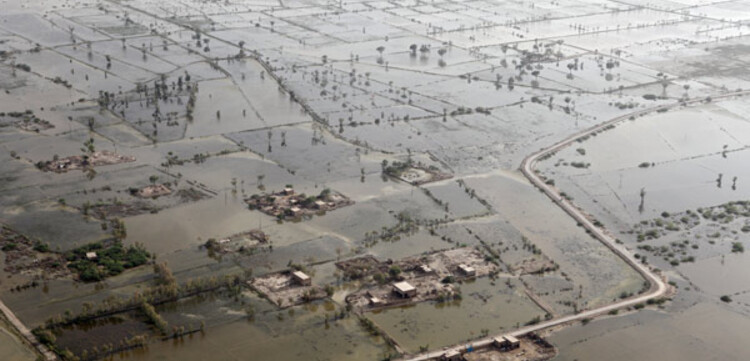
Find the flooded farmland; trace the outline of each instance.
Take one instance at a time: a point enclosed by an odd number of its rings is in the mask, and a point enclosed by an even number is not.
[[[19,361],[34,360],[36,356],[34,354],[22,340],[18,335],[14,335],[9,329],[10,326],[3,325],[0,329],[0,346],[0,357],[5,360],[14,361]]]
[[[541,349],[539,359],[590,360],[742,360],[750,355],[741,335],[750,328],[750,283],[746,248],[750,233],[749,171],[750,3],[743,0],[714,2],[574,1],[421,1],[107,0],[0,0],[0,310],[0,359],[5,360],[311,360],[457,360],[478,348],[493,348],[480,354],[520,361],[526,349]]]

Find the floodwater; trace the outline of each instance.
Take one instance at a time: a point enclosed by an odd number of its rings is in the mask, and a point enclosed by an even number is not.
[[[189,248],[196,248],[210,238],[233,235],[259,226],[275,224],[273,220],[259,212],[250,212],[244,202],[228,192],[223,192],[223,194],[208,200],[169,209],[155,215],[149,214],[126,218],[125,222],[128,232],[128,241],[147,244],[150,251],[160,255],[170,253],[180,249]]]
[[[130,352],[124,359],[137,360],[203,360],[210,359],[233,360],[245,360],[249,358],[264,360],[278,359],[289,360],[333,360],[371,360],[378,359],[391,352],[381,339],[367,334],[359,325],[359,321],[353,316],[341,320],[325,322],[326,317],[331,318],[337,309],[335,305],[323,302],[282,310],[273,310],[265,305],[265,301],[253,296],[249,301],[253,303],[257,311],[253,320],[244,319],[244,311],[238,310],[235,314],[235,321],[211,326],[205,333],[197,333],[182,340],[151,343],[147,349]],[[196,322],[204,316],[198,318],[185,314]],[[199,307],[209,307],[215,303],[204,304]],[[194,308],[182,311],[187,313],[197,310]]]
[[[354,316],[333,321],[333,313],[345,307],[345,296],[362,285],[342,282],[334,261],[369,254],[386,261],[462,246],[475,247],[499,264],[501,277],[463,283],[461,301],[424,303],[365,314],[409,352],[446,346],[515,328],[547,313],[566,315],[612,302],[642,289],[643,279],[527,182],[517,170],[522,158],[571,134],[616,116],[686,97],[707,97],[750,86],[743,2],[722,2],[685,7],[678,3],[633,5],[592,1],[443,3],[286,1],[164,3],[146,0],[89,4],[57,0],[0,2],[0,107],[3,112],[32,112],[56,127],[37,132],[24,130],[4,113],[0,133],[0,221],[58,251],[111,237],[105,223],[81,213],[84,203],[134,203],[131,191],[155,182],[204,194],[192,200],[175,195],[143,200],[154,212],[124,217],[127,244],[142,243],[161,262],[167,262],[179,281],[251,271],[256,275],[287,270],[292,263],[306,266],[316,286],[336,286],[332,298],[280,311],[246,290],[237,298],[207,295],[158,307],[163,317],[176,327],[205,321],[206,331],[174,341],[153,340],[147,349],[128,352],[122,358],[138,360],[377,360],[395,351],[365,331]],[[569,147],[539,165],[540,171],[627,244],[636,246],[628,230],[638,221],[748,197],[748,99],[737,98],[645,116]],[[749,353],[741,336],[748,327],[747,257],[729,252],[734,242],[748,242],[740,216],[729,224],[710,224],[668,235],[647,245],[690,249],[698,258],[671,269],[666,256],[653,262],[679,284],[678,296],[665,308],[573,327],[552,337],[562,350],[560,359],[741,359]],[[31,328],[60,313],[79,311],[83,302],[97,303],[111,296],[126,298],[155,284],[151,266],[144,266],[92,285],[61,278],[24,291],[5,292],[8,287],[32,280],[30,275],[3,276],[1,297]],[[313,196],[328,188],[349,197],[355,204],[306,219],[282,222],[247,207],[244,197],[279,190],[289,184],[298,192]],[[60,156],[78,155],[89,138],[101,149],[136,157],[136,162],[96,168],[96,175],[41,173],[33,164]],[[78,349],[131,332],[154,332],[137,314],[68,330],[59,340]],[[271,241],[251,255],[211,255],[200,246],[211,238],[219,239],[256,228],[268,233]],[[408,160],[453,175],[449,180],[416,186],[383,176],[387,165]],[[395,226],[405,214],[421,228],[377,243],[364,240]],[[0,359],[26,358],[6,333],[0,331]],[[537,275],[513,273],[518,265],[533,260],[560,268]],[[159,99],[141,90],[159,84],[171,94]],[[117,109],[96,103],[105,95]],[[731,295],[736,301],[720,304],[721,295]],[[639,212],[642,188],[646,199]],[[537,295],[539,306],[526,293]]]
[[[559,186],[574,197],[586,201],[596,194],[598,205],[592,203],[592,208],[605,208],[622,220],[627,219],[632,223],[657,216],[663,212],[676,212],[721,204],[732,200],[748,198],[750,188],[743,186],[742,180],[750,177],[746,165],[748,158],[748,140],[740,135],[750,131],[744,116],[746,110],[739,99],[719,102],[710,105],[690,107],[646,116],[620,124],[615,128],[571,146],[556,154],[541,166],[544,174],[560,182]],[[563,162],[590,162],[589,168],[581,169],[559,164]],[[639,211],[641,188],[646,192],[643,212]],[[585,155],[578,154],[577,149],[585,149]],[[717,180],[720,176],[724,179],[720,187]],[[648,163],[649,167],[641,167],[641,163]],[[736,187],[731,187],[736,176]],[[567,183],[569,177],[574,184]]]
[[[512,173],[499,172],[492,175],[467,179],[467,184],[477,190],[477,194],[485,199],[514,227],[540,249],[543,254],[554,260],[560,267],[559,273],[567,275],[582,291],[583,297],[577,300],[580,308],[588,308],[612,302],[622,292],[636,292],[642,287],[643,281],[642,277],[601,243],[589,235],[562,211],[556,207],[550,207],[551,202],[548,198],[517,175]]]
[[[585,360],[610,360],[615,361],[638,360],[660,360],[669,361],[692,360],[744,360],[750,352],[750,346],[745,341],[745,332],[750,326],[750,318],[730,311],[724,306],[704,301],[682,311],[668,314],[650,310],[626,316],[595,321],[585,325],[578,325],[554,334],[548,339],[559,348],[560,352],[556,359],[562,361]]]
[[[0,359],[7,361],[30,361],[36,359],[36,355],[12,333],[6,329],[4,324],[0,326]]]
[[[510,283],[515,287],[510,288],[502,278],[495,281],[484,278],[460,284],[462,299],[438,303],[430,301],[413,305],[368,313],[367,316],[394,338],[398,344],[410,352],[418,352],[421,346],[427,346],[431,349],[457,344],[487,334],[493,335],[522,325],[536,317],[544,318],[544,312],[519,290],[520,283],[514,281]]]

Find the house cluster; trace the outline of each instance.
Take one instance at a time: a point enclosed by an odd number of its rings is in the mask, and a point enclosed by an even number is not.
[[[248,285],[269,301],[279,307],[284,308],[324,298],[327,296],[326,291],[319,286],[313,285],[311,276],[303,271],[297,270],[289,270],[267,274],[248,281]]]
[[[521,347],[521,343],[519,339],[511,335],[505,335],[492,338],[492,343],[488,346],[491,348],[493,347],[497,350],[504,352],[515,350]],[[473,345],[470,345],[465,348],[455,348],[446,350],[438,359],[441,361],[463,361],[467,360],[472,352],[476,351]],[[478,358],[484,360],[490,358]],[[476,359],[472,357],[471,360]]]
[[[97,166],[109,165],[127,162],[131,162],[135,161],[135,158],[130,156],[124,156],[108,151],[103,151],[99,152],[94,152],[89,155],[81,155],[71,156],[50,161],[42,162],[37,163],[37,167],[45,171],[50,171],[58,173],[63,173],[72,170],[83,169],[90,166],[94,167]]]
[[[333,192],[328,189],[323,190],[318,196],[309,196],[303,193],[296,193],[294,189],[290,187],[286,187],[282,191],[264,195],[254,195],[247,199],[246,202],[250,208],[259,210],[269,215],[282,219],[288,217],[294,218],[306,215],[311,215],[317,212],[333,210],[353,203],[348,198],[338,193]]]

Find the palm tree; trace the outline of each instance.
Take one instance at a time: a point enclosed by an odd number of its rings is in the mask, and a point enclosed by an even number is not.
[[[666,91],[669,84],[668,78],[667,75],[664,75],[662,81],[661,79],[661,84],[663,88],[662,94],[662,98],[666,98],[667,97],[667,93]]]
[[[645,197],[646,193],[645,188],[641,188],[640,193],[640,200],[639,209],[639,213],[642,213],[644,210],[644,205]]]

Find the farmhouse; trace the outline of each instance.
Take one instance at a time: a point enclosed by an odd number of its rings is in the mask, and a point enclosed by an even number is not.
[[[416,296],[417,293],[416,288],[407,282],[398,282],[393,285],[393,291],[401,297],[404,298],[408,298]]]

